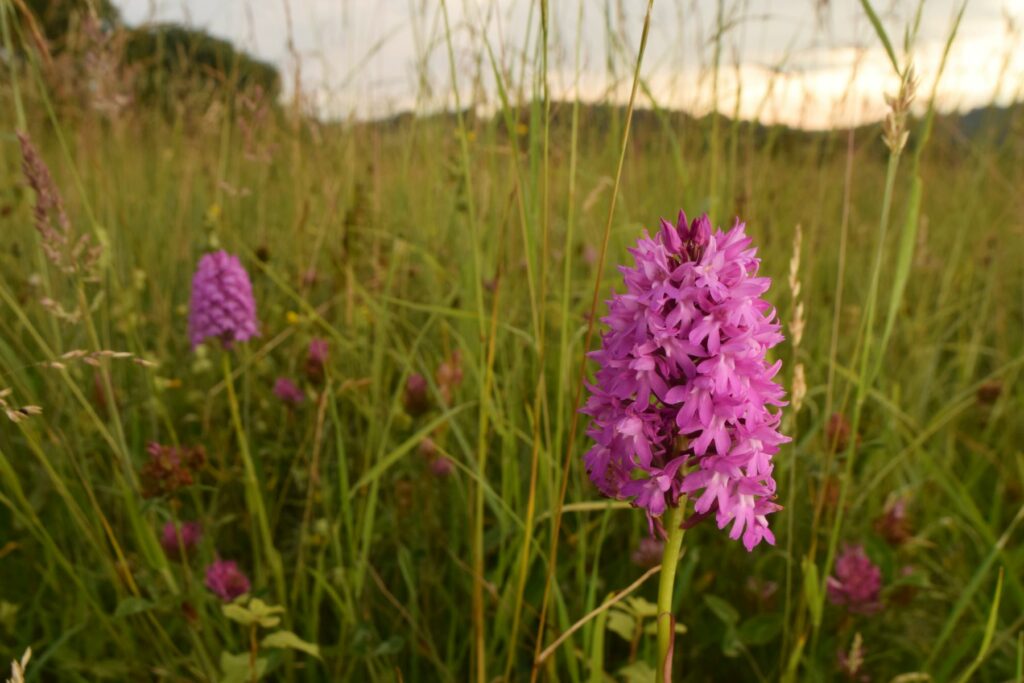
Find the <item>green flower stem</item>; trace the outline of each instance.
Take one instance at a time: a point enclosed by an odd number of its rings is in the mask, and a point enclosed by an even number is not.
[[[224,372],[230,410],[237,436],[245,473],[244,484],[250,510],[256,518],[256,524],[263,550],[274,580],[278,601],[285,605],[286,595],[283,568],[280,556],[274,546],[268,519],[258,481],[254,464],[250,453],[245,431],[241,421],[239,406],[233,383],[230,358],[230,354],[226,350],[222,354]]]
[[[670,507],[663,518],[668,537],[663,555],[659,585],[658,602],[658,662],[659,672],[664,672],[666,666],[671,667],[671,662],[667,660],[675,631],[672,613],[673,591],[677,567],[685,531],[681,527],[684,516],[684,507]]]

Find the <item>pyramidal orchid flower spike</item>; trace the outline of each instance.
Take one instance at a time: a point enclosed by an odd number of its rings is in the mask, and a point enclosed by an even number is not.
[[[219,338],[227,348],[235,342],[243,342],[259,335],[259,325],[251,283],[248,275],[237,256],[221,251],[202,256],[193,277],[189,321],[190,342],[193,348],[210,338]]]
[[[685,527],[713,514],[720,530],[729,527],[729,537],[742,540],[748,552],[762,541],[775,542],[766,517],[781,508],[774,501],[776,488],[771,458],[787,439],[778,431],[784,390],[773,380],[782,363],[769,364],[765,353],[783,339],[773,306],[761,298],[772,282],[756,275],[760,262],[739,220],[728,232],[713,231],[706,214],[690,223],[681,211],[675,224],[662,220],[660,232],[653,238],[645,234],[633,249],[634,267],[620,266],[626,289],[610,298],[601,348],[589,355],[599,364],[584,412],[593,418],[588,434],[596,442],[583,458],[591,480],[605,496],[629,501],[646,512],[652,536],[656,529],[666,536],[661,566],[658,601],[658,666],[664,680],[671,680],[675,623],[672,611],[672,593]],[[694,499],[695,515],[684,524],[683,496]]]
[[[781,508],[775,502],[772,457],[787,439],[779,431],[780,412],[771,408],[784,405],[782,388],[773,380],[782,362],[768,363],[765,352],[783,339],[773,306],[761,298],[771,284],[770,278],[756,276],[760,262],[741,222],[727,232],[713,231],[706,214],[689,223],[682,211],[675,225],[663,220],[660,232],[653,238],[645,234],[631,251],[636,265],[620,267],[627,289],[609,299],[601,348],[590,355],[599,365],[584,412],[593,418],[588,434],[595,442],[584,458],[591,480],[605,496],[627,500],[646,511],[653,534],[667,509],[679,506],[682,495],[692,497],[697,519],[713,514],[718,524],[751,550],[763,540],[774,544],[767,516]]]

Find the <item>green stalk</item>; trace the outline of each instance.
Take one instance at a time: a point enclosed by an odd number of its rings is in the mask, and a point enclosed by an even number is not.
[[[665,545],[660,574],[657,606],[658,610],[658,628],[657,632],[659,673],[671,672],[671,647],[674,635],[674,619],[672,614],[673,592],[677,568],[685,532],[682,526],[684,515],[684,507],[670,507],[665,516],[665,524],[668,537]]]
[[[224,374],[232,420],[235,427],[245,474],[244,485],[249,508],[255,515],[262,548],[272,572],[279,604],[285,604],[286,594],[281,558],[274,546],[268,520],[255,469],[248,446],[248,441],[241,420],[239,406],[233,383],[231,367],[230,353],[225,350],[222,354]]]

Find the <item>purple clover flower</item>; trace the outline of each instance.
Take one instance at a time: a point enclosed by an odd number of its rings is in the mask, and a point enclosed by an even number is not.
[[[835,605],[844,605],[852,612],[862,614],[871,614],[880,610],[882,606],[880,599],[881,585],[881,570],[868,557],[862,545],[846,545],[835,564],[835,576],[829,576],[826,585],[828,599]]]
[[[160,538],[161,547],[169,557],[180,558],[183,550],[188,553],[197,546],[202,536],[202,527],[198,522],[192,521],[183,523],[180,527],[180,545],[178,535],[179,531],[174,522],[169,521],[163,526]]]
[[[751,550],[762,540],[775,543],[765,516],[782,508],[773,501],[776,489],[771,458],[788,438],[779,433],[780,412],[769,408],[784,405],[782,388],[772,380],[782,363],[768,364],[765,352],[783,339],[773,306],[761,298],[771,284],[770,278],[756,276],[760,261],[740,221],[729,232],[713,231],[706,214],[690,223],[682,211],[675,226],[664,220],[655,238],[645,235],[631,251],[635,267],[620,266],[627,290],[611,297],[601,349],[589,355],[600,365],[584,412],[594,418],[588,434],[596,442],[584,457],[591,480],[605,496],[627,500],[646,511],[653,534],[656,520],[685,494],[694,498],[697,519],[714,513],[719,529],[731,524],[730,535]]]
[[[649,536],[642,537],[637,546],[631,554],[630,558],[632,563],[637,566],[644,569],[648,569],[657,565],[661,562],[665,545],[663,541]]]
[[[205,577],[205,586],[224,602],[229,602],[250,591],[250,583],[248,577],[239,569],[235,561],[217,559],[207,567]]]
[[[259,324],[250,280],[246,271],[237,257],[222,251],[203,255],[193,276],[189,323],[190,342],[193,348],[210,338],[218,338],[229,348],[233,342],[243,342],[259,335]]]
[[[281,400],[286,403],[293,405],[299,405],[304,401],[305,395],[299,387],[290,379],[286,377],[278,377],[273,388],[273,393]]]
[[[329,351],[329,344],[327,340],[322,338],[311,338],[308,350],[308,361],[314,363],[322,365],[327,362]]]

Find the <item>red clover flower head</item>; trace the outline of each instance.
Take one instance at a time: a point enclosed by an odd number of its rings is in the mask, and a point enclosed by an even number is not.
[[[178,447],[151,442],[146,446],[149,459],[140,470],[143,497],[149,498],[174,494],[178,490],[193,484],[196,476],[207,460],[203,447]]]
[[[209,338],[218,338],[229,348],[233,342],[243,342],[259,335],[259,325],[251,283],[248,274],[237,257],[222,251],[203,255],[193,276],[189,323],[190,344],[194,348]]]
[[[229,602],[250,591],[250,583],[248,577],[239,569],[235,561],[217,559],[207,567],[205,577],[205,586],[224,602]]]
[[[631,251],[636,265],[620,267],[627,290],[611,297],[600,349],[590,355],[599,365],[584,412],[594,418],[588,434],[596,442],[584,457],[590,478],[605,496],[628,500],[646,511],[653,534],[656,520],[685,494],[694,498],[697,520],[714,513],[719,529],[732,524],[729,535],[750,550],[763,540],[775,543],[766,516],[776,510],[772,457],[787,439],[779,431],[780,413],[769,408],[784,405],[782,388],[772,380],[782,362],[768,363],[765,352],[783,339],[773,306],[761,298],[771,284],[770,278],[756,276],[760,261],[740,221],[729,232],[713,231],[706,214],[690,223],[682,211],[675,225],[663,220],[660,231],[654,238],[645,235]]]
[[[279,377],[276,381],[273,390],[273,392],[279,399],[288,404],[297,405],[304,401],[305,395],[299,387],[290,379],[286,377]]]
[[[861,545],[847,545],[836,561],[835,566],[835,576],[828,577],[826,587],[829,600],[835,605],[844,605],[852,612],[862,614],[870,614],[880,610],[881,574],[879,567],[872,562]]]
[[[169,557],[179,558],[183,550],[187,552],[193,550],[198,544],[202,536],[202,526],[196,521],[185,522],[178,527],[174,522],[169,521],[163,526],[160,538],[161,546]],[[179,528],[180,530],[180,545],[179,542]]]
[[[314,338],[310,341],[305,365],[305,369],[307,377],[310,381],[316,384],[322,383],[325,378],[325,366],[327,362],[329,353],[329,345],[327,340],[322,338]]]

